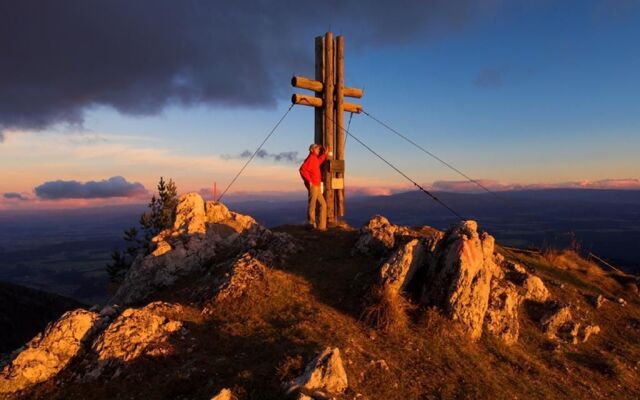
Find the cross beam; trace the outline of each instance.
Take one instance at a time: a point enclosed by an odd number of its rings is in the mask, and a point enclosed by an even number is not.
[[[335,225],[341,217],[345,216],[344,176],[345,172],[345,143],[344,112],[359,113],[363,110],[361,105],[344,101],[344,97],[361,98],[364,90],[358,88],[346,87],[344,83],[344,39],[342,35],[337,36],[335,41],[331,32],[327,32],[324,36],[315,37],[315,80],[300,76],[293,76],[291,82],[292,86],[312,91],[315,95],[297,94],[292,95],[292,103],[302,105],[310,106],[315,108],[315,132],[314,141],[335,154],[335,158],[329,156],[323,167],[323,177],[325,190],[324,195],[327,205],[327,221],[329,225]]]

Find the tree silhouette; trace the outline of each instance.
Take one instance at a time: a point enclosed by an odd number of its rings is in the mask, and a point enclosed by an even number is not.
[[[110,281],[114,283],[118,283],[122,281],[136,258],[140,255],[148,255],[151,251],[151,239],[163,230],[171,227],[175,219],[175,208],[178,202],[177,186],[171,178],[167,183],[161,176],[157,186],[158,195],[153,195],[148,205],[149,210],[141,214],[139,221],[140,229],[132,227],[124,231],[124,239],[127,243],[127,247],[122,251],[118,250],[114,250],[111,255],[112,261],[106,267]]]

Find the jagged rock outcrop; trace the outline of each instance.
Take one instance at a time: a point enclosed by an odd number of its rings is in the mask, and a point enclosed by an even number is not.
[[[169,341],[172,335],[183,327],[182,322],[168,317],[172,314],[179,314],[182,306],[161,302],[153,302],[142,308],[136,309],[130,308],[123,311],[97,338],[92,345],[92,349],[97,356],[99,362],[127,362],[135,359],[143,355],[156,356],[168,354],[171,350],[171,345]]]
[[[392,224],[388,219],[380,215],[376,215],[370,219],[366,225],[360,231],[360,235],[354,247],[353,251],[368,255],[379,256],[386,255],[403,240],[409,240],[419,235],[405,227]]]
[[[173,228],[162,232],[152,239],[156,247],[150,255],[137,257],[111,302],[121,304],[131,304],[142,300],[159,288],[171,285],[179,278],[203,268],[210,264],[219,253],[236,254],[255,248],[261,248],[269,250],[280,257],[284,257],[299,250],[295,240],[288,234],[272,231],[258,224],[252,217],[229,211],[221,202],[205,202],[198,193],[189,193],[180,197],[176,210],[176,218]]]
[[[429,263],[422,296],[423,302],[440,307],[452,320],[459,321],[470,336],[475,340],[481,336],[486,312],[488,308],[492,276],[501,274],[494,260],[494,238],[486,233],[478,234],[476,221],[465,221],[449,229],[437,245]]]
[[[215,290],[215,299],[219,301],[238,298],[245,294],[251,285],[255,284],[264,280],[265,272],[267,268],[264,263],[257,258],[254,254],[256,252],[247,252],[233,259],[222,277],[217,280]]]
[[[15,359],[0,372],[0,394],[14,393],[25,389],[33,385],[53,378],[73,360],[83,352],[85,343],[91,335],[99,320],[99,314],[79,309],[66,313],[55,322],[48,325],[46,329],[27,344],[25,349],[20,352]]]
[[[355,250],[364,254],[381,255],[394,248],[395,244],[395,236],[399,228],[398,226],[390,223],[387,218],[380,215],[376,215],[370,219],[366,225],[361,229],[361,233],[355,245]]]
[[[427,251],[423,243],[418,239],[414,239],[398,247],[381,267],[380,272],[380,281],[382,285],[388,287],[391,293],[395,295],[406,289],[418,269],[423,266],[426,259]]]
[[[430,231],[426,236],[407,228],[395,226],[382,216],[374,216],[362,230],[355,249],[370,254],[393,251],[380,268],[379,279],[384,292],[394,296],[406,290],[410,283],[412,287],[422,287],[420,297],[423,303],[441,309],[451,319],[459,322],[472,339],[478,339],[485,331],[502,339],[509,345],[517,342],[519,334],[519,310],[523,301],[546,302],[550,294],[543,281],[531,273],[522,265],[508,261],[500,254],[495,252],[495,239],[487,233],[479,233],[476,221],[465,221],[453,226],[442,235]],[[423,267],[425,272],[419,275],[422,282],[412,283],[416,274]]]
[[[442,232],[427,226],[415,229],[416,230],[390,223],[388,219],[380,215],[374,215],[360,231],[360,234],[352,252],[375,256],[385,256],[400,245],[409,241],[417,238],[421,239],[426,250],[430,252],[433,251],[436,245],[442,238]]]
[[[291,387],[290,391],[300,390],[312,392],[317,391],[323,391],[332,394],[339,394],[344,392],[348,387],[348,379],[342,361],[339,348],[328,347],[307,365],[303,374],[299,377],[295,379]]]

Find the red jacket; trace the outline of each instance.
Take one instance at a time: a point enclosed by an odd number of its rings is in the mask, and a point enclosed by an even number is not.
[[[299,170],[300,174],[304,181],[308,183],[316,186],[320,185],[322,179],[320,166],[326,160],[327,154],[325,153],[321,155],[317,156],[313,153],[310,153],[301,166]]]

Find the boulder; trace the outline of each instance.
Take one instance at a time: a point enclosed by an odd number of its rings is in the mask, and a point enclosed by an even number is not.
[[[170,342],[171,335],[180,330],[183,326],[182,322],[168,317],[181,311],[181,306],[162,302],[155,302],[139,309],[130,308],[123,311],[97,338],[93,343],[92,348],[101,363],[128,362],[143,355],[154,356],[169,354],[172,349]]]
[[[294,387],[300,388],[309,391],[321,390],[333,394],[343,393],[348,388],[348,380],[341,358],[339,348],[330,348],[328,347],[307,365],[303,374],[294,380]]]
[[[519,330],[518,311],[522,298],[518,293],[516,287],[511,283],[495,279],[492,283],[492,289],[490,293],[488,309],[485,318],[485,327],[486,331],[502,339],[505,343],[510,345],[517,342],[519,334]]]
[[[434,305],[440,308],[452,319],[460,322],[472,339],[478,339],[481,335],[486,312],[488,308],[492,276],[501,274],[494,260],[494,238],[485,233],[481,235],[477,233],[477,223],[473,221],[465,221],[449,229],[438,244],[428,264],[426,277],[423,288],[422,301],[429,305]]]
[[[521,286],[525,289],[525,298],[529,300],[540,302],[544,302],[548,300],[551,295],[541,279],[536,276],[531,274],[527,274]]]
[[[397,294],[405,290],[418,269],[422,266],[426,258],[426,250],[422,242],[418,239],[414,239],[400,246],[387,260],[382,266],[380,270],[380,280],[383,285],[388,287],[392,294]]]
[[[25,389],[35,384],[46,381],[54,377],[84,350],[84,344],[93,332],[99,317],[97,313],[79,309],[64,314],[55,322],[48,325],[44,332],[32,339],[10,364],[5,367],[0,373],[0,394],[14,393]]]

